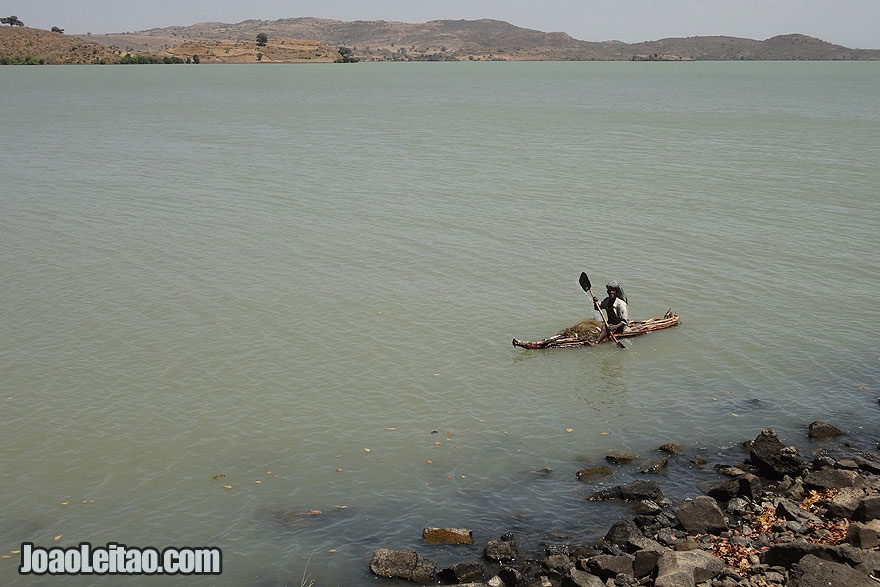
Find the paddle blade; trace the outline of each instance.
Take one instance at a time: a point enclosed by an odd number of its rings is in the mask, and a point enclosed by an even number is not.
[[[581,272],[579,281],[580,285],[585,292],[591,290],[591,284],[586,272]]]

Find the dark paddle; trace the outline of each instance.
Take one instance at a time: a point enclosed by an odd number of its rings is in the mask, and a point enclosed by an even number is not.
[[[624,349],[626,348],[615,336],[611,330],[601,308],[598,309],[606,330],[611,338],[619,348]],[[595,297],[592,293],[590,280],[585,272],[582,272],[579,281],[581,288],[590,295],[591,299]]]

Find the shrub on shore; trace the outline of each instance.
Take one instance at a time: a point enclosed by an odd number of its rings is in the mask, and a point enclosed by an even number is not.
[[[0,54],[0,65],[41,65],[45,64],[45,59],[31,56],[21,57],[8,57]]]

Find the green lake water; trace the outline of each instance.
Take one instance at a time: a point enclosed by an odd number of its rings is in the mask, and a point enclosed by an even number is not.
[[[221,577],[19,577],[17,555],[0,561],[2,585],[299,585],[305,572],[320,586],[377,584],[367,567],[373,547],[415,549],[443,565],[479,557],[485,542],[511,530],[530,548],[555,539],[590,540],[628,511],[583,500],[602,485],[578,482],[574,472],[618,449],[655,459],[658,445],[676,441],[690,454],[735,459],[739,444],[769,426],[807,455],[820,446],[806,439],[806,425],[821,418],[845,428],[854,447],[875,448],[880,432],[880,304],[880,63],[702,63],[496,63],[218,66],[0,67],[4,170],[0,199],[0,554],[29,541],[42,545],[220,546],[224,555]],[[636,319],[677,311],[682,326],[615,346],[538,351],[513,348],[510,340],[543,338],[594,314],[576,280],[583,270],[598,288],[615,278],[625,287]],[[696,483],[714,477],[680,459],[655,478],[673,500],[697,495]],[[421,545],[425,526],[471,527],[478,544],[457,549]],[[637,478],[634,466],[619,468],[604,486]]]

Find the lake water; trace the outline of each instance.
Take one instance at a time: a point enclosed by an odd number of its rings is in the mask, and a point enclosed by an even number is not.
[[[512,530],[524,546],[599,537],[628,510],[583,501],[601,485],[577,482],[574,472],[618,449],[657,459],[656,447],[670,441],[710,460],[742,458],[738,444],[769,426],[807,455],[819,445],[806,439],[806,425],[822,418],[847,429],[855,447],[875,448],[880,432],[880,306],[880,63],[508,63],[0,68],[4,171],[0,199],[0,551],[6,555],[28,540],[41,545],[219,546],[224,554],[220,577],[19,577],[17,553],[0,561],[3,585],[300,585],[304,576],[321,586],[377,584],[368,567],[373,547],[415,549],[443,565],[479,557],[486,542]],[[677,311],[682,326],[614,346],[538,351],[513,348],[511,338],[541,339],[594,314],[576,280],[586,270],[601,295],[605,281],[621,280],[636,318]],[[696,483],[715,478],[711,469],[690,471],[683,455],[655,478],[674,501],[697,494]],[[421,545],[425,526],[471,527],[477,545],[453,548]],[[605,486],[638,478],[638,464],[619,468]]]

